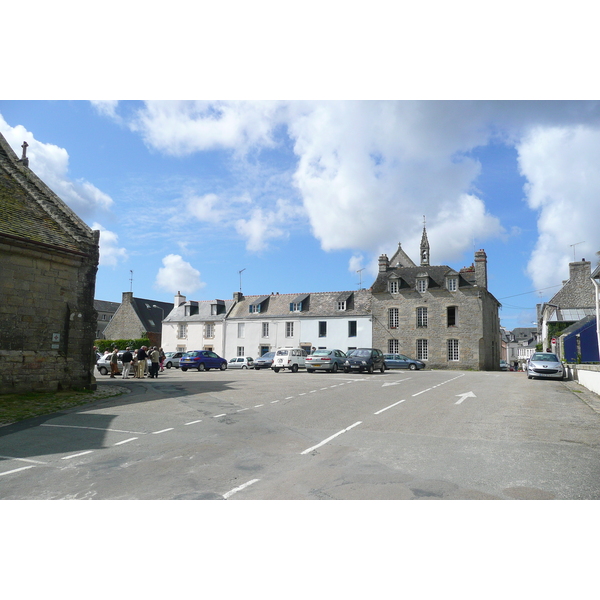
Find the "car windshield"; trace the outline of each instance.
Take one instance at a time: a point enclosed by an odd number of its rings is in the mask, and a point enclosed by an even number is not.
[[[555,354],[551,353],[536,353],[532,356],[531,360],[534,361],[542,361],[555,362],[559,362],[557,357]]]
[[[323,350],[318,350],[314,351],[312,355],[315,356],[326,356],[330,355],[331,351],[322,349]]]
[[[196,357],[200,356],[200,352],[196,351],[191,351],[187,353],[186,353],[185,357],[190,358]]]
[[[371,353],[369,350],[361,349],[351,351],[348,355],[350,357],[370,357]]]
[[[288,350],[278,350],[276,353],[277,356],[287,356],[288,354]]]

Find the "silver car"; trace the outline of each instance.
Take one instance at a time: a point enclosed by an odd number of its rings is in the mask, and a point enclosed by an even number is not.
[[[339,370],[343,369],[347,356],[343,351],[336,349],[317,349],[310,355],[306,357],[306,369],[310,374],[316,370],[323,370],[335,373]]]
[[[536,352],[531,357],[527,366],[527,373],[528,379],[537,378],[552,378],[561,380],[565,378],[566,373],[564,367],[558,358],[556,354],[547,352]]]

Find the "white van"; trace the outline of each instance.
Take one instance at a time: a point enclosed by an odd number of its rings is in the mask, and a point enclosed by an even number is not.
[[[274,372],[278,373],[280,369],[288,369],[295,373],[300,368],[305,368],[305,362],[307,354],[306,351],[301,348],[295,347],[282,347],[277,350],[271,367]]]

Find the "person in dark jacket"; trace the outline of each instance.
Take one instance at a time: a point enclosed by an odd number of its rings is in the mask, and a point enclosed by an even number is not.
[[[133,360],[133,356],[131,352],[129,347],[127,347],[121,358],[122,363],[123,365],[122,378],[126,379],[128,378],[132,360]]]

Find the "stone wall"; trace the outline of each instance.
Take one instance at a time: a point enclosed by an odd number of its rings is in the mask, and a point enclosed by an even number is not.
[[[95,335],[96,313],[93,307],[93,301],[97,263],[97,247],[95,256],[40,249],[39,245],[19,241],[9,242],[5,240],[0,246],[0,264],[2,268],[0,281],[0,393],[35,391],[54,391],[64,389],[92,389],[96,387],[93,373],[95,358],[92,351]]]

